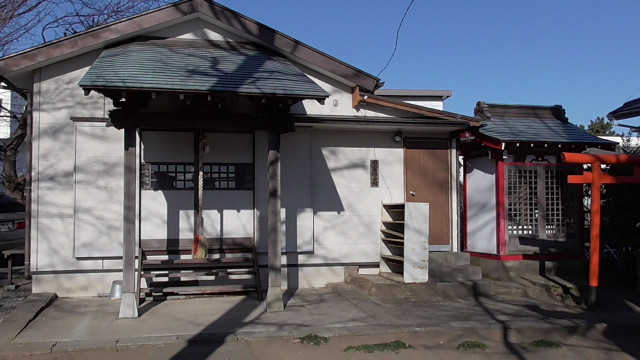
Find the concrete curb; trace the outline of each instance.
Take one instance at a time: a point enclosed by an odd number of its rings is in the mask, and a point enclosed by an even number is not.
[[[421,333],[428,337],[441,338],[454,338],[459,337],[485,339],[504,336],[504,330],[508,331],[508,340],[514,342],[524,339],[564,337],[574,335],[585,336],[619,330],[630,331],[640,330],[640,324],[609,325],[601,323],[585,324],[578,325],[539,325],[503,328],[499,326],[438,327],[366,326],[343,327],[293,328],[273,332],[240,330],[234,333],[213,333],[149,336],[145,336],[115,339],[76,340],[72,341],[21,343],[0,344],[0,356],[24,356],[49,353],[95,350],[100,349],[104,350],[126,348],[149,345],[170,344],[182,344],[186,346],[196,344],[275,339],[291,339],[300,337],[310,333],[331,337],[344,336],[360,336],[411,333]]]

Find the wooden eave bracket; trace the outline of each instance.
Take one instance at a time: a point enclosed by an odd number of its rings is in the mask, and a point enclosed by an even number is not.
[[[503,142],[497,141],[493,139],[482,136],[476,136],[476,141],[480,143],[483,146],[498,150],[504,150],[505,148],[505,143]]]
[[[359,86],[355,86],[352,90],[352,107],[355,108],[362,103],[368,103],[394,109],[408,112],[424,116],[428,116],[440,119],[454,121],[464,121],[472,125],[478,125],[479,121],[469,117],[461,115],[429,108],[400,101],[396,101],[372,94],[363,94],[360,90]]]
[[[360,90],[359,86],[354,86],[356,87],[352,88],[352,107],[355,108],[360,104],[361,99]]]

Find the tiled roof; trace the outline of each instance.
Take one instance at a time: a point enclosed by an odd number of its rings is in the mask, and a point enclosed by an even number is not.
[[[581,129],[577,126],[568,122],[563,108],[559,105],[549,106],[508,105],[490,104],[479,102],[475,110],[475,115],[482,119],[480,133],[503,142],[519,142],[571,143],[594,144],[612,144],[612,142],[594,136]]]
[[[238,43],[192,40],[155,40],[135,42],[104,50],[78,84],[85,89],[118,89],[163,90],[209,92],[228,92],[246,94],[275,95],[310,98],[325,98],[330,95],[320,87],[285,58],[277,56],[267,51],[245,43]]]

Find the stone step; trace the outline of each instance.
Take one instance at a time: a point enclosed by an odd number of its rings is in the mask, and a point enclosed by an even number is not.
[[[465,252],[429,252],[429,267],[432,268],[468,265],[470,264],[470,254]]]
[[[492,296],[492,288],[493,282],[489,280],[476,280],[474,281],[461,281],[441,282],[437,282],[436,287],[438,295],[459,299],[477,296]]]
[[[382,277],[378,275],[358,275],[356,276],[351,276],[348,281],[351,284],[355,285],[356,287],[370,296],[382,298],[405,298],[410,296],[410,292],[405,284],[399,283]]]
[[[484,296],[491,296],[492,290],[492,283],[490,280],[440,281],[435,281],[431,280],[427,283],[413,284],[404,284],[392,281],[377,275],[357,275],[349,278],[348,283],[354,286],[364,293],[375,298],[402,298],[427,299],[431,297],[442,296],[453,298],[467,298],[475,295]]]
[[[478,266],[468,265],[461,265],[463,266],[430,267],[429,272],[429,280],[434,281],[443,281],[447,282],[452,281],[465,281],[482,280],[482,268]]]

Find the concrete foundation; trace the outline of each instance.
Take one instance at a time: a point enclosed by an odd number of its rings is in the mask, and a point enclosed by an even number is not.
[[[580,276],[584,270],[585,260],[559,260],[555,261],[541,260],[503,261],[476,257],[471,257],[471,264],[482,268],[483,277],[503,281],[511,280],[518,276],[527,275],[565,275]]]

